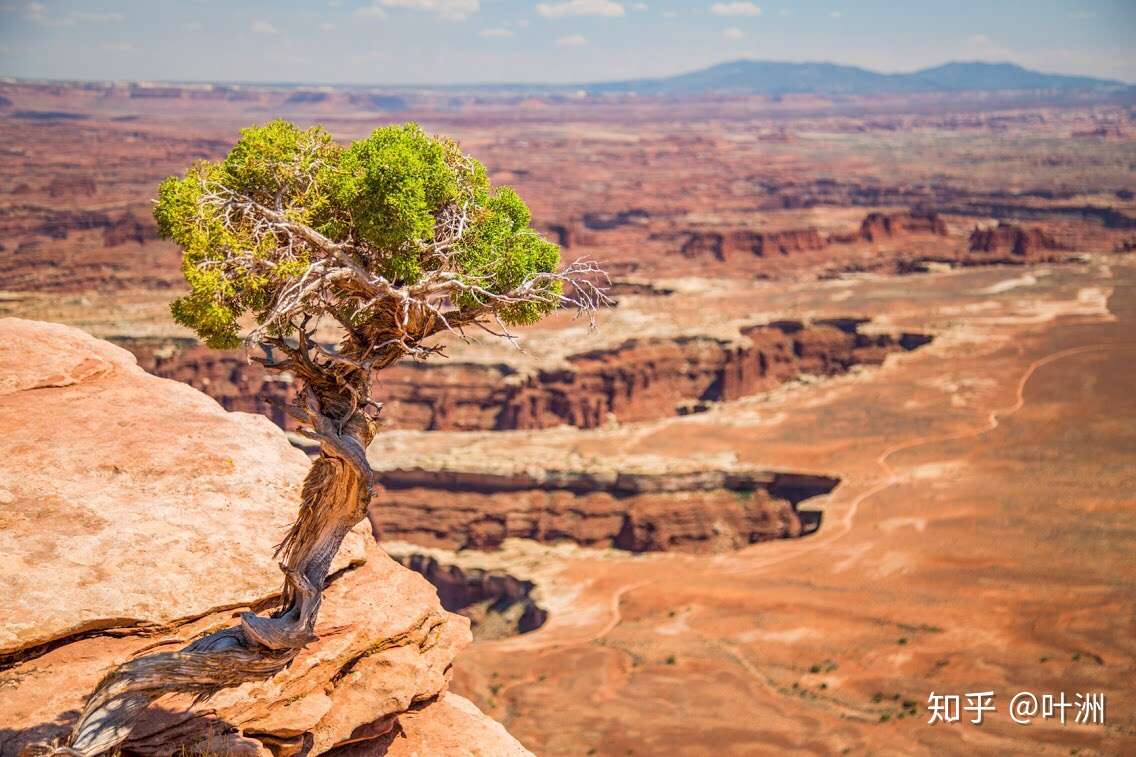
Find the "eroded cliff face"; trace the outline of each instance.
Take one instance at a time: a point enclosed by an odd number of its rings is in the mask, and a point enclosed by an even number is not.
[[[969,239],[969,250],[974,253],[1012,255],[1021,258],[1036,257],[1045,252],[1065,249],[1051,234],[1038,227],[1024,227],[1014,224],[1001,222],[996,226],[989,228],[974,228]]]
[[[534,581],[522,579],[504,571],[441,563],[435,556],[416,551],[403,554],[391,554],[399,563],[423,576],[438,590],[439,600],[446,609],[469,618],[475,639],[481,640],[502,638],[532,631],[542,626],[548,617],[548,611],[539,605],[533,595],[535,587]]]
[[[892,213],[874,212],[868,214],[861,223],[860,238],[869,241],[876,241],[882,238],[899,236],[905,233],[928,234],[945,237],[949,232],[945,222],[936,212],[912,210]]]
[[[799,537],[820,527],[820,513],[797,510],[798,502],[833,490],[839,479],[822,476],[753,470],[705,469],[684,473],[626,473],[552,470],[512,475],[472,471],[436,470],[387,470],[381,476],[386,491],[376,501],[370,517],[386,537],[431,547],[493,549],[509,538],[524,538],[549,543],[565,540],[584,546],[638,551],[720,552],[771,539]]]
[[[308,460],[264,417],[229,413],[191,387],[145,374],[128,352],[68,326],[0,318],[0,550],[0,580],[8,588],[4,622],[0,627],[0,755],[24,754],[35,743],[66,735],[97,681],[115,665],[146,651],[171,651],[208,632],[233,624],[242,610],[269,610],[282,582],[272,549],[294,516]],[[437,703],[442,704],[456,654],[470,642],[469,621],[446,611],[425,579],[390,560],[362,527],[345,542],[324,599],[315,641],[286,670],[267,680],[224,690],[202,705],[175,696],[145,711],[124,748],[133,754],[321,754],[345,743],[386,738],[410,710],[417,722]],[[525,753],[519,745],[497,732],[485,753]],[[485,721],[485,734],[497,725],[467,708],[462,715],[477,746],[472,721]]]
[[[721,232],[705,230],[687,230],[653,235],[652,239],[678,244],[678,252],[686,258],[708,258],[721,262],[726,262],[740,255],[759,257],[775,255],[787,256],[794,253],[823,249],[828,243],[814,227],[774,232],[760,232],[745,230]]]
[[[636,422],[698,411],[710,402],[728,401],[771,389],[802,374],[829,376],[846,372],[854,365],[878,365],[889,353],[914,349],[930,341],[930,336],[912,333],[870,334],[861,331],[867,319],[841,318],[810,322],[786,320],[743,328],[735,341],[701,336],[629,340],[612,348],[572,355],[558,366],[521,373],[506,365],[443,362],[427,363],[404,362],[378,374],[373,394],[386,404],[384,415],[395,428],[427,430],[507,430],[547,428],[562,425],[593,429],[611,421]],[[263,413],[286,429],[294,422],[281,409],[293,393],[288,379],[270,375],[239,351],[216,351],[187,342],[134,340],[123,342],[150,372],[187,383],[217,399],[227,409]]]

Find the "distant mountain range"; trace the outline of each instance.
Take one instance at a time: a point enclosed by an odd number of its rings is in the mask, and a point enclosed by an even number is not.
[[[738,94],[776,95],[795,93],[840,94],[856,95],[890,93],[1015,90],[1073,90],[1118,88],[1128,86],[1122,82],[1088,77],[1040,73],[1010,63],[954,62],[905,74],[884,74],[857,67],[826,63],[794,63],[773,61],[735,60],[685,74],[661,78],[629,80],[586,84],[581,87],[592,93],[635,93],[655,95]]]

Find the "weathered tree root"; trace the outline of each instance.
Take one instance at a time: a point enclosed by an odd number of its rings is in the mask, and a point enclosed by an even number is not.
[[[330,565],[348,532],[364,518],[375,478],[364,453],[374,434],[375,422],[342,395],[332,394],[321,401],[310,388],[305,393],[309,419],[315,431],[310,434],[321,441],[321,453],[305,478],[299,515],[277,551],[285,578],[279,609],[269,618],[246,611],[239,624],[197,639],[179,651],[150,654],[129,661],[112,670],[97,685],[65,744],[38,744],[38,754],[92,757],[107,752],[125,742],[138,715],[157,699],[171,693],[191,694],[197,703],[226,688],[268,678],[285,669],[307,644],[315,640],[314,630]],[[328,410],[347,410],[341,423],[324,414]]]

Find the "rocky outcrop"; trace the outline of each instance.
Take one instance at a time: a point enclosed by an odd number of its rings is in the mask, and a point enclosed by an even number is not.
[[[128,210],[116,220],[104,227],[103,238],[104,247],[112,247],[130,242],[138,244],[142,244],[159,238],[157,228],[151,217],[139,218]]]
[[[97,184],[94,177],[83,175],[79,176],[71,175],[58,175],[52,177],[46,188],[47,195],[54,199],[75,196],[90,196],[95,194],[97,190]]]
[[[973,253],[1004,255],[1011,255],[1024,258],[1036,256],[1039,252],[1046,251],[1060,250],[1064,248],[1054,237],[1037,227],[1024,228],[1018,225],[1001,222],[993,228],[975,228],[970,235],[969,244],[969,251]]]
[[[543,470],[508,475],[475,470],[385,470],[380,479],[387,490],[370,515],[385,536],[430,547],[495,549],[507,538],[525,538],[550,543],[565,539],[588,547],[608,547],[638,552],[653,551],[719,552],[770,539],[802,536],[817,529],[820,514],[798,512],[797,505],[805,499],[832,491],[839,480],[823,476],[746,469],[732,470],[707,469],[681,473],[632,473]]]
[[[652,239],[677,243],[678,252],[685,257],[696,259],[712,259],[724,263],[737,256],[764,257],[774,255],[787,256],[797,252],[819,250],[824,248],[827,242],[815,228],[771,232],[761,232],[746,230],[735,230],[724,232],[704,230],[688,230],[675,233],[669,232],[652,235]]]
[[[592,429],[612,420],[634,422],[696,411],[710,402],[733,400],[773,388],[802,374],[834,375],[848,371],[854,365],[878,365],[889,353],[914,349],[930,341],[930,337],[914,333],[870,334],[861,331],[866,319],[844,318],[810,322],[786,320],[744,328],[736,341],[700,336],[630,340],[612,348],[569,356],[563,365],[522,373],[506,365],[477,363],[401,363],[378,374],[374,394],[386,404],[385,415],[395,427],[428,430],[502,430],[546,428],[563,424]],[[222,352],[178,342],[124,341],[150,372],[188,383],[218,399],[227,409],[264,413],[287,429],[292,420],[280,409],[293,390],[287,380],[269,376],[259,365],[249,363],[242,352]]]
[[[584,213],[582,220],[585,228],[592,230],[609,230],[628,225],[646,223],[650,217],[649,211],[639,208],[628,209],[612,213],[604,212],[594,212]]]
[[[465,616],[470,619],[474,637],[479,640],[505,637],[534,630],[544,624],[549,614],[533,597],[534,583],[501,571],[451,564],[443,564],[434,556],[417,552],[402,555],[392,554],[401,564],[425,577],[438,591],[439,599],[445,609]]]
[[[451,755],[465,757],[533,757],[532,753],[526,749],[499,724],[486,716],[471,701],[452,693],[448,693],[442,698],[413,708],[401,717],[390,732],[376,740],[338,748],[334,753],[335,757],[446,757]]]
[[[182,384],[155,379],[138,368],[129,352],[65,326],[3,318],[0,323],[0,483],[5,528],[0,529],[0,579],[11,591],[0,633],[0,655],[106,627],[160,626],[219,607],[259,601],[274,593],[280,576],[271,552],[292,517],[308,461],[263,417],[225,413],[213,400]],[[209,582],[199,581],[205,555],[228,555],[209,570]],[[159,563],[154,589],[123,582],[144,581]],[[41,580],[50,565],[51,583]]]
[[[128,352],[66,326],[0,318],[0,550],[0,579],[6,587],[5,621],[0,628],[0,755],[20,755],[33,743],[65,734],[100,677],[115,665],[147,650],[166,651],[232,623],[242,610],[269,608],[282,582],[272,551],[293,516],[307,461],[265,417],[226,413],[212,400],[185,385],[145,374]],[[366,533],[349,537],[325,595],[315,641],[274,678],[222,691],[202,705],[173,697],[145,711],[125,748],[140,754],[321,754],[341,744],[393,734],[400,716],[415,709],[416,720],[444,695],[455,654],[470,641],[468,621],[444,611],[428,582],[389,559]]]
[[[869,213],[861,223],[859,234],[861,238],[867,241],[875,241],[905,234],[928,234],[946,237],[948,230],[945,222],[936,212],[912,210],[887,213],[883,212]]]

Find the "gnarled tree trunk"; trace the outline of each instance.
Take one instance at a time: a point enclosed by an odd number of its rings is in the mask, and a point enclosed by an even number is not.
[[[375,423],[361,408],[357,398],[366,396],[366,378],[307,374],[303,393],[308,420],[315,429],[310,435],[320,440],[321,451],[304,480],[300,513],[277,551],[285,577],[279,608],[269,617],[244,613],[239,624],[202,637],[178,651],[152,654],[125,662],[103,678],[93,692],[65,745],[44,746],[44,753],[93,757],[113,749],[127,740],[134,719],[155,700],[168,693],[189,693],[200,701],[225,688],[268,678],[287,667],[306,644],[315,640],[314,630],[324,587],[333,560],[348,532],[365,517],[375,476],[366,459],[366,449],[374,435]]]

